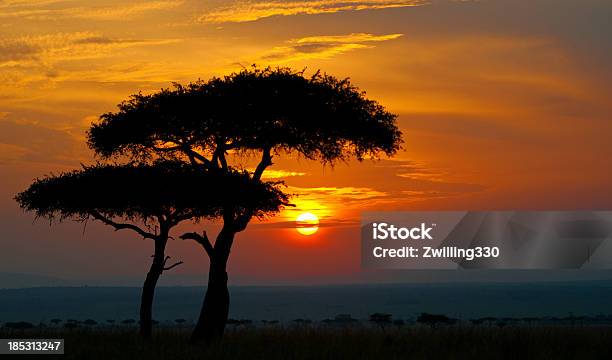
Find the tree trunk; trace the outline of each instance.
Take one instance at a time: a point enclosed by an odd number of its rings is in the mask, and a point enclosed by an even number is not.
[[[214,253],[210,256],[209,278],[206,293],[199,317],[191,337],[191,342],[196,343],[202,342],[209,343],[214,340],[222,337],[228,317],[230,301],[229,291],[227,286],[228,278],[226,267],[235,232],[224,229],[219,234],[215,243]]]
[[[155,288],[164,268],[164,256],[166,240],[162,239],[155,239],[155,251],[150,269],[145,280],[142,291],[140,309],[140,332],[141,336],[148,338],[152,335],[152,312]]]

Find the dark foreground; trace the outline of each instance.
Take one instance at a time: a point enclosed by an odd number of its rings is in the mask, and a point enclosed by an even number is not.
[[[354,328],[342,329],[320,328],[264,328],[242,329],[229,331],[223,340],[207,348],[187,344],[188,329],[160,329],[150,341],[141,340],[133,329],[76,329],[48,330],[34,329],[18,331],[0,330],[0,338],[66,338],[64,359],[259,359],[445,359],[596,359],[609,358],[612,350],[612,327],[485,327],[458,326],[433,328],[422,326],[411,326],[398,329]],[[54,357],[46,354],[45,359]]]

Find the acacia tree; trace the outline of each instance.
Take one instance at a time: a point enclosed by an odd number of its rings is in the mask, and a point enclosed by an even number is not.
[[[97,165],[70,172],[38,179],[26,190],[15,197],[22,209],[34,212],[36,216],[59,221],[68,218],[80,221],[97,220],[118,230],[129,229],[146,239],[151,239],[154,243],[153,259],[143,285],[140,308],[140,334],[148,338],[152,333],[152,308],[156,284],[163,272],[180,265],[183,261],[167,264],[170,257],[165,255],[165,249],[172,229],[184,220],[214,219],[222,216],[225,204],[229,202],[237,209],[255,210],[257,216],[272,214],[280,210],[287,202],[287,197],[279,189],[277,184],[254,181],[246,173],[208,169],[179,162],[159,161],[152,164]],[[239,189],[243,192],[238,197],[236,192],[221,196],[223,189]]]
[[[228,153],[241,154],[259,153],[260,162],[249,174],[252,180],[259,181],[267,168],[272,165],[273,156],[295,152],[306,158],[328,164],[352,158],[378,157],[381,153],[391,156],[401,147],[401,133],[396,124],[396,116],[375,101],[370,99],[347,79],[343,80],[318,72],[311,76],[287,68],[263,69],[254,67],[225,77],[191,83],[186,86],[177,85],[150,95],[137,94],[120,104],[118,112],[103,114],[100,122],[92,125],[88,134],[89,146],[104,158],[125,156],[144,161],[154,158],[172,158],[213,169],[232,170],[232,164],[228,164]],[[192,335],[192,341],[208,340],[222,335],[229,311],[229,297],[226,268],[235,235],[244,230],[254,214],[253,209],[238,210],[231,205],[223,208],[223,226],[213,245],[207,237],[195,233],[183,234],[183,239],[192,239],[202,244],[210,259],[208,287],[198,321]]]

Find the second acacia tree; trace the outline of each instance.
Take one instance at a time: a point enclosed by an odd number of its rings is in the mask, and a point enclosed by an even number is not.
[[[235,171],[220,171],[174,161],[156,161],[151,164],[113,164],[86,166],[81,169],[38,179],[26,190],[17,195],[16,199],[23,209],[34,212],[37,216],[53,220],[68,218],[79,221],[97,220],[118,230],[131,230],[146,239],[152,239],[154,251],[151,264],[143,285],[140,306],[140,334],[145,337],[151,336],[153,320],[152,316],[155,288],[162,273],[182,263],[181,262],[167,263],[170,257],[166,255],[166,247],[172,229],[182,222],[187,220],[214,219],[222,216],[226,203],[231,203],[234,208],[255,210],[257,215],[261,216],[279,211],[287,202],[286,196],[272,183],[253,181],[247,174]]]

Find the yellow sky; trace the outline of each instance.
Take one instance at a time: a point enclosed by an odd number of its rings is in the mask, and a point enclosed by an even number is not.
[[[284,178],[299,207],[274,220],[283,223],[302,211],[313,211],[330,225],[347,226],[358,219],[359,211],[389,209],[542,209],[609,208],[612,201],[610,160],[612,53],[610,42],[612,4],[605,1],[540,0],[532,1],[371,0],[259,1],[156,1],[0,0],[0,168],[3,215],[19,213],[10,196],[27,186],[34,176],[70,169],[92,161],[92,155],[84,144],[84,133],[91,122],[132,93],[154,91],[175,81],[184,82],[226,74],[249,64],[289,66],[311,72],[319,69],[339,77],[347,77],[397,115],[405,137],[405,149],[393,159],[338,164],[333,168],[290,156],[278,156],[268,178]],[[253,164],[239,159],[247,167]]]

